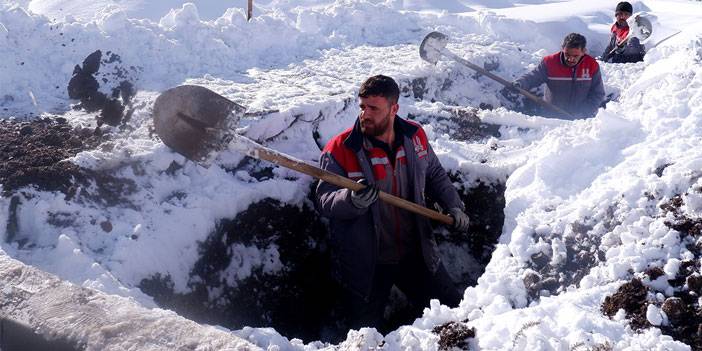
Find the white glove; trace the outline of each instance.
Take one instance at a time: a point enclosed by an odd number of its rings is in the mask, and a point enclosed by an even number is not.
[[[453,228],[458,231],[465,232],[468,230],[470,220],[468,216],[459,208],[449,208],[448,211],[449,215],[454,219]]]
[[[368,184],[367,180],[365,179],[360,179],[357,183],[365,185],[365,188],[358,191],[352,191],[350,196],[352,204],[359,209],[363,209],[368,207],[372,204],[378,199],[379,191],[377,185],[372,184]]]

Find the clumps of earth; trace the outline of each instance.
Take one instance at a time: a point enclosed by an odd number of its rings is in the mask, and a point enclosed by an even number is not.
[[[572,222],[563,234],[547,234],[538,238],[550,247],[554,238],[557,238],[563,242],[566,251],[565,256],[553,264],[551,255],[541,252],[533,254],[527,264],[529,270],[522,278],[530,300],[537,300],[542,296],[551,296],[562,292],[567,286],[579,284],[583,277],[594,267],[605,260],[605,253],[600,248],[600,236],[592,233],[593,225],[590,220]],[[617,224],[610,215],[604,222],[604,227],[608,230],[612,228]]]
[[[199,245],[200,258],[190,273],[187,293],[174,293],[172,277],[159,275],[143,280],[140,284],[141,290],[152,296],[159,306],[171,309],[198,322],[222,325],[233,330],[245,327],[272,327],[288,338],[297,338],[307,341],[319,340],[335,343],[344,339],[348,331],[337,321],[344,317],[334,315],[333,307],[338,293],[336,284],[330,279],[328,241],[328,231],[326,220],[318,215],[312,204],[313,187],[310,196],[302,206],[293,206],[269,199],[253,204],[234,218],[222,220],[204,242]],[[447,245],[475,256],[475,260],[481,267],[471,267],[476,271],[482,272],[494,249],[503,224],[504,186],[482,185],[471,189],[461,188],[459,192],[472,218],[470,236],[450,232],[441,226],[437,226],[437,239],[442,247]],[[284,269],[271,273],[260,267],[254,268],[249,276],[233,284],[222,277],[226,275],[226,270],[236,258],[230,249],[234,244],[261,249],[276,247]],[[410,323],[419,316],[408,313],[412,308],[403,303],[404,297],[397,290],[387,307],[383,330],[392,330]],[[270,167],[261,167],[261,162],[248,159],[231,172],[243,170],[259,181],[275,176]],[[474,272],[457,271],[452,276],[460,278],[455,284],[460,290],[475,282]],[[446,343],[459,343],[456,328],[452,327]],[[462,174],[450,174],[455,182],[463,182]],[[447,269],[459,270],[463,267],[447,265]]]
[[[441,350],[452,350],[456,349],[465,350],[469,350],[468,340],[476,337],[475,329],[467,327],[464,323],[451,321],[433,328],[432,332],[439,336],[438,349]]]
[[[80,167],[66,160],[82,151],[94,149],[107,140],[107,136],[97,129],[73,127],[63,118],[44,117],[28,122],[16,122],[9,120],[0,120],[0,182],[5,197],[14,194],[22,187],[31,186],[38,190],[63,192],[69,201],[78,195],[81,186],[86,186],[93,180],[106,188],[102,195],[108,195],[110,184],[115,182],[113,177]],[[113,204],[118,193],[136,185],[119,181],[125,189],[114,189],[116,193],[103,199],[109,204]]]
[[[139,287],[146,293],[152,296],[161,307],[172,309],[189,318],[202,323],[217,324],[236,329],[246,326],[257,327],[272,327],[289,337],[295,337],[307,340],[318,340],[320,327],[329,322],[324,312],[329,310],[333,301],[333,285],[329,278],[327,250],[325,246],[327,229],[313,209],[306,205],[299,207],[283,204],[271,198],[251,205],[234,219],[221,221],[211,235],[199,247],[200,257],[192,270],[189,285],[193,292],[182,294],[174,294],[170,277],[158,276],[142,281]],[[238,244],[261,249],[275,245],[285,269],[275,274],[269,274],[260,267],[254,268],[250,276],[239,281],[233,287],[227,280],[222,279],[223,273],[235,258],[228,248]],[[214,290],[218,295],[215,302],[210,295]]]
[[[693,350],[702,350],[702,307],[700,303],[702,295],[702,277],[700,263],[702,256],[702,218],[690,216],[683,211],[684,200],[683,196],[677,195],[667,202],[660,206],[664,218],[670,218],[665,222],[666,226],[679,232],[681,243],[687,243],[687,249],[694,254],[694,259],[682,261],[674,279],[668,279],[668,283],[673,289],[673,296],[664,296],[659,292],[643,283],[647,281],[653,281],[665,275],[664,271],[659,267],[651,267],[644,272],[643,277],[637,277],[624,284],[611,296],[607,296],[601,307],[602,312],[611,318],[620,310],[624,310],[626,317],[630,322],[631,329],[638,330],[653,327],[647,316],[648,305],[654,305],[663,312],[664,317],[661,324],[657,326],[663,333],[691,346]],[[702,192],[699,188],[690,190],[698,193]]]
[[[121,179],[105,173],[83,168],[66,160],[82,151],[94,149],[108,138],[97,129],[73,127],[62,117],[55,118],[45,117],[26,122],[18,122],[10,120],[0,120],[0,180],[3,196],[11,197],[7,241],[12,241],[18,231],[16,215],[18,207],[22,205],[23,201],[33,196],[31,192],[22,191],[26,186],[43,191],[57,191],[65,194],[67,201],[88,201],[105,206],[110,206],[125,202],[128,195],[136,190],[136,185],[130,180]]]
[[[105,124],[112,126],[118,126],[128,120],[133,112],[132,99],[136,92],[134,84],[135,78],[141,69],[132,65],[127,68],[122,65],[120,56],[115,53],[108,51],[103,55],[102,51],[97,50],[86,57],[81,66],[76,65],[68,85],[68,94],[70,98],[80,100],[80,104],[75,108],[82,108],[89,112],[100,112],[97,118],[98,126]]]

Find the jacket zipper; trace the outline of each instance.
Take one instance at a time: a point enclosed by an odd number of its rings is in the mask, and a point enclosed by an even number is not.
[[[577,69],[579,65],[579,63],[570,70],[572,70],[571,77],[571,86],[570,97],[569,101],[570,101],[569,105],[572,106],[574,105],[574,101],[575,93],[577,86],[576,87],[577,75]]]
[[[403,250],[400,232],[399,210],[396,206],[392,206],[393,210],[394,224],[394,231],[398,256],[398,260],[400,260],[403,254]],[[396,196],[400,197],[397,184],[397,170],[396,165],[391,164],[392,174],[392,194]],[[396,157],[395,163],[398,161]]]

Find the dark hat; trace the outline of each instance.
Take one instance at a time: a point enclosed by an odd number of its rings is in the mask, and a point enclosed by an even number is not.
[[[628,2],[624,1],[625,2],[619,2],[616,7],[615,12],[620,12],[618,11],[624,12],[633,13],[633,9],[632,5]]]

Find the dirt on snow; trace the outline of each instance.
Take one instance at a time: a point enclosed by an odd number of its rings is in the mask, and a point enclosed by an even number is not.
[[[611,317],[615,315],[620,309],[624,310],[632,328],[636,330],[653,327],[646,318],[646,312],[649,304],[654,304],[663,311],[668,321],[659,327],[663,333],[689,345],[694,350],[702,350],[702,308],[699,303],[702,292],[702,274],[699,263],[702,256],[702,218],[691,218],[682,212],[681,208],[684,203],[683,196],[677,195],[667,202],[660,206],[663,211],[663,216],[674,219],[665,222],[666,226],[679,232],[681,242],[688,242],[687,248],[695,255],[695,259],[682,261],[676,276],[668,281],[674,292],[672,296],[665,298],[662,303],[650,296],[660,293],[643,284],[641,280],[636,278],[622,285],[615,294],[607,297],[601,307],[604,314]],[[666,274],[660,267],[651,267],[643,273],[651,282]],[[690,189],[699,193],[702,189]]]

